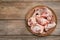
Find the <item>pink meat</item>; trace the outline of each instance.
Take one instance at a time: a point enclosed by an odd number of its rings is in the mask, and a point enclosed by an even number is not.
[[[49,23],[50,22],[46,19],[42,17],[39,17],[36,19],[38,24],[45,25]]]
[[[33,16],[28,19],[28,25],[31,26],[31,30],[36,33],[43,33],[45,28],[45,30],[46,30],[50,28],[51,28],[57,24],[55,22],[51,23],[50,23],[52,19],[52,15],[53,16],[51,12],[51,11],[46,8],[46,10],[40,10],[40,9],[34,12]],[[42,11],[42,12],[41,13],[41,11]],[[37,13],[38,13],[38,14],[37,15]]]

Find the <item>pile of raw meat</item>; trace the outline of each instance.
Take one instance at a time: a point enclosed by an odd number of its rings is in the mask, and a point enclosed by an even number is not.
[[[33,14],[28,20],[28,24],[33,32],[36,33],[41,33],[46,32],[51,28],[55,27],[56,24],[54,20],[53,21],[54,18],[53,13],[52,13],[50,9],[49,11],[49,9],[45,7],[46,8],[36,8]]]

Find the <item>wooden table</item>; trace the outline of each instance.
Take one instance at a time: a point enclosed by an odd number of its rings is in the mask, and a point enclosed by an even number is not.
[[[60,0],[1,0],[0,3],[0,40],[60,40]],[[38,5],[44,5],[48,6],[54,10],[57,16],[57,22],[58,22],[57,26],[55,30],[50,36],[44,37],[39,37],[32,35],[33,34],[29,32],[26,27],[25,20],[25,16],[28,11],[29,10],[33,7]]]

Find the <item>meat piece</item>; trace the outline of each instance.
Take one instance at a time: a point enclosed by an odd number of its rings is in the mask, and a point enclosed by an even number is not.
[[[42,17],[37,17],[36,19],[38,23],[38,24],[45,25],[50,22],[46,19]]]
[[[41,16],[45,18],[47,18],[47,20],[52,20],[52,15],[53,15],[51,11],[47,8],[46,9],[46,10],[42,12],[42,15]]]
[[[31,30],[35,33],[42,33],[48,30],[51,28],[55,27],[56,23],[52,21],[52,23],[50,23],[52,19],[53,14],[52,13],[48,8],[46,8],[43,10],[41,9],[35,10],[34,14],[28,19],[28,25],[31,26]],[[45,31],[44,30],[45,28]]]
[[[43,31],[44,27],[41,25],[38,24],[36,25],[32,27],[31,26],[31,30],[35,33],[43,33]]]
[[[35,33],[39,33],[41,29],[39,26],[34,26],[30,28],[32,29],[31,30]]]
[[[41,9],[36,9],[33,15],[34,16],[41,16],[41,14],[43,10]]]
[[[28,25],[31,26],[32,26],[36,24],[36,20],[35,17],[30,17],[32,18],[28,19]]]
[[[52,16],[48,16],[47,19],[47,20],[51,21],[52,20]]]
[[[51,28],[55,27],[56,23],[54,22],[50,23],[45,26],[45,29],[46,31],[50,29]]]

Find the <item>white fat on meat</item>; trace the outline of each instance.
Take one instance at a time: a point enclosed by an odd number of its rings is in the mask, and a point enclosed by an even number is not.
[[[48,20],[51,20],[52,19],[52,15],[53,15],[51,11],[51,10],[48,9],[48,8],[44,8],[46,9],[44,13],[43,11],[43,14],[40,16],[47,17]]]
[[[36,25],[36,26],[31,27],[31,30],[36,33],[43,33],[43,31],[44,27],[40,25]]]
[[[47,19],[48,20],[52,20],[52,16],[48,16]]]
[[[46,9],[47,14],[48,12],[47,16],[47,19],[50,20],[51,20],[53,15],[51,11],[51,9],[50,11],[47,7]]]
[[[48,8],[46,8],[46,12],[49,14],[46,16],[52,15],[51,9],[50,11]]]
[[[31,17],[32,22],[35,23],[36,23],[36,21],[35,17]]]
[[[56,23],[54,22],[50,23],[45,26],[45,29],[46,31],[50,29],[51,28],[55,27]]]
[[[35,23],[36,25],[36,21],[35,17],[30,17],[32,18],[28,19],[28,24],[29,26],[33,26]],[[30,19],[31,21],[30,23],[29,21]],[[29,25],[31,24],[32,22],[32,25]]]
[[[32,21],[33,24],[37,23],[35,17],[36,17],[36,13],[38,13],[37,17],[38,15],[40,18],[40,12],[43,10],[40,9],[36,11],[35,11],[31,18],[28,19],[28,24],[30,26],[32,25],[30,25]],[[29,21],[30,19],[31,21],[30,23]]]
[[[41,25],[43,25],[49,22],[47,19],[42,18],[39,19],[41,23]]]
[[[36,9],[33,15],[34,16],[40,16],[42,11],[42,9],[38,9],[37,11]],[[39,13],[38,14],[38,15],[35,14]]]

